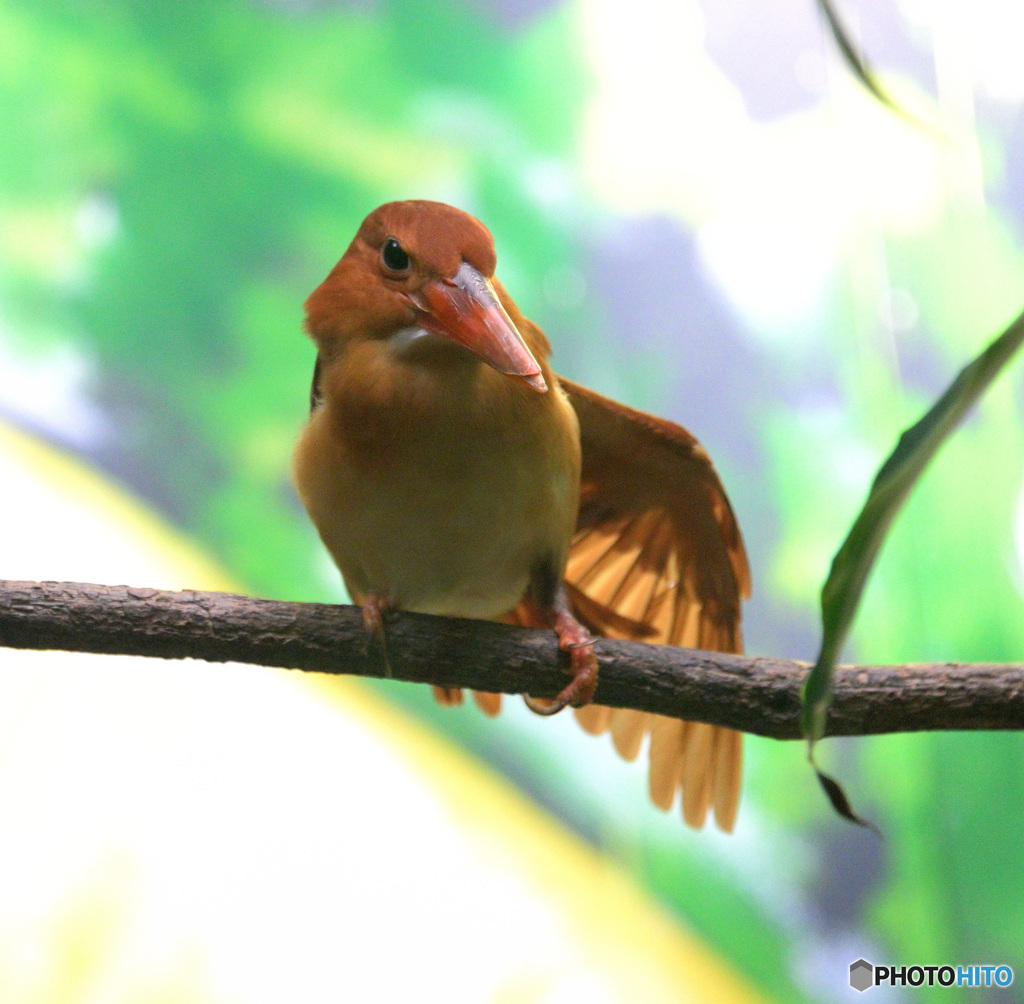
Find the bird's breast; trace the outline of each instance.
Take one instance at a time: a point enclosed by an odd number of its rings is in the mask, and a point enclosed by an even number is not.
[[[458,379],[442,366],[446,379],[430,380],[408,357],[447,350],[431,343],[436,337],[407,330],[396,343],[382,348],[391,358],[386,375],[363,372],[360,380],[329,385],[325,406],[312,415],[296,449],[295,473],[300,495],[356,601],[373,592],[382,594],[397,607],[421,612],[474,617],[495,617],[512,608],[522,597],[538,564],[544,561],[562,571],[576,519],[579,481],[579,443],[575,414],[559,390],[542,396],[473,361],[469,379]]]

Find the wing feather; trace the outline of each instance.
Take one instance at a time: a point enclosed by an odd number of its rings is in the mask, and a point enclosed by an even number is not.
[[[583,458],[580,514],[565,575],[575,613],[594,631],[605,636],[723,651],[740,651],[740,600],[750,593],[750,573],[737,522],[713,465],[698,441],[683,428],[626,407],[563,379],[561,383],[579,416]],[[727,831],[733,828],[738,806],[742,755],[740,733],[700,723],[689,723],[625,709],[582,708],[575,713],[587,732],[610,731],[617,750],[629,760],[638,754],[644,734],[650,732],[650,789],[653,802],[667,811],[681,788],[683,816],[689,825],[701,827],[711,806],[718,826]]]

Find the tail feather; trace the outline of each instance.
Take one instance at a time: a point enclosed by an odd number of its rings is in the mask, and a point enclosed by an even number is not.
[[[683,815],[688,825],[698,829],[703,827],[712,795],[712,772],[717,730],[712,726],[702,723],[690,723],[684,746],[682,779]]]
[[[664,811],[670,810],[682,779],[684,738],[687,723],[680,720],[662,716],[655,716],[651,731],[650,746],[649,791],[652,802]]]
[[[437,686],[432,687],[435,698],[442,706],[451,707],[459,706],[463,703],[464,697],[463,692],[461,688],[452,688]]]
[[[630,709],[618,709],[612,716],[611,726],[612,740],[617,751],[626,761],[631,761],[636,758],[640,750],[643,739],[649,729],[653,716],[647,713]]]
[[[603,706],[591,704],[581,708],[575,709],[575,715],[580,726],[591,735],[599,735],[608,730],[614,709]]]
[[[502,694],[487,692],[473,691],[473,698],[480,710],[490,717],[495,717],[500,713],[502,705]]]
[[[719,828],[725,832],[732,832],[738,811],[741,789],[742,765],[742,734],[735,730],[720,728],[718,738],[713,799],[715,820]]]

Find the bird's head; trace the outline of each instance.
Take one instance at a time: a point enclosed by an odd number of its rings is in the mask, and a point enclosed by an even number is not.
[[[324,282],[311,295],[305,303],[307,329],[328,356],[350,339],[399,339],[407,341],[435,335],[474,354],[498,372],[517,378],[541,393],[548,389],[540,365],[507,313],[492,284],[496,260],[493,239],[486,227],[469,214],[444,204],[425,200],[385,203],[367,216],[346,252]]]

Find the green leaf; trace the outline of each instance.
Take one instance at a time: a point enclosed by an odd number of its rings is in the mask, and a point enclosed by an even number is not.
[[[832,0],[817,0],[817,4],[825,19],[834,41],[849,69],[864,87],[883,105],[913,125],[931,130],[909,113],[893,99],[880,82],[864,56],[859,50],[849,31],[840,18]]]
[[[832,672],[859,605],[864,586],[894,517],[926,466],[969,409],[976,402],[1024,340],[1024,314],[1022,314],[972,362],[965,367],[933,407],[918,422],[903,433],[895,449],[877,473],[866,502],[835,557],[822,593],[823,639],[817,660],[803,687],[802,729],[812,746],[821,737],[832,696]]]
[[[831,0],[817,0],[820,9],[828,25],[831,34],[847,66],[867,90],[880,102],[894,110],[899,110],[895,103],[881,85],[864,57],[859,51],[848,30],[840,18]]]

